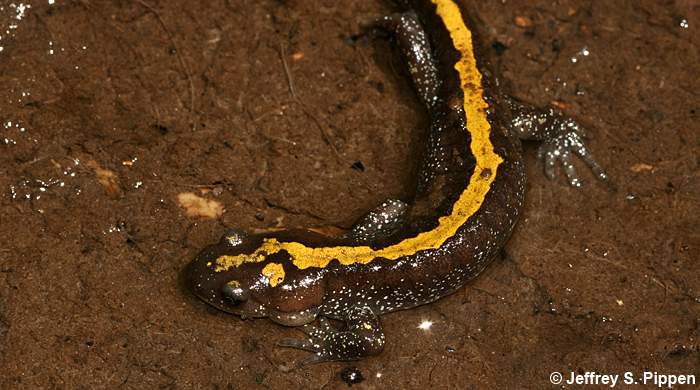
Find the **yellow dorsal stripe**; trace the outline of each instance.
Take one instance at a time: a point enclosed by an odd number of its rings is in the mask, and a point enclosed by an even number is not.
[[[465,24],[458,6],[451,0],[431,0],[437,7],[437,12],[449,33],[454,46],[461,54],[461,59],[453,66],[459,75],[464,97],[464,109],[467,119],[467,130],[471,135],[471,150],[476,160],[475,169],[466,188],[455,203],[451,215],[440,217],[437,227],[387,247],[375,250],[367,246],[346,246],[311,248],[297,242],[281,242],[274,238],[265,239],[260,247],[254,253],[234,256],[222,256],[217,260],[216,269],[222,271],[246,262],[261,262],[265,255],[284,251],[288,252],[294,265],[300,269],[312,267],[324,268],[334,259],[345,265],[366,264],[377,258],[395,260],[401,257],[411,255],[419,251],[439,248],[480,208],[497,174],[497,169],[503,159],[493,151],[493,146],[490,141],[491,128],[486,115],[487,104],[483,95],[482,76],[478,69],[473,48],[471,32]]]

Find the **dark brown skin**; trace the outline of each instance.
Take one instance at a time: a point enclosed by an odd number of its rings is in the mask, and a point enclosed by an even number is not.
[[[413,307],[434,301],[457,290],[486,267],[511,234],[523,202],[525,179],[519,138],[558,137],[569,141],[572,130],[562,124],[570,120],[546,110],[528,108],[527,117],[519,114],[520,103],[491,93],[484,79],[484,96],[489,105],[487,114],[491,129],[489,136],[495,153],[503,160],[496,171],[486,170],[476,173],[494,178],[480,207],[437,249],[420,250],[395,259],[376,258],[365,264],[342,265],[335,259],[323,267],[299,268],[285,251],[262,255],[261,259],[215,271],[220,256],[252,255],[265,239],[275,238],[279,242],[301,243],[310,248],[324,248],[340,246],[368,246],[380,249],[435,228],[439,217],[451,214],[456,200],[465,189],[475,169],[475,158],[470,149],[471,139],[463,106],[464,91],[460,90],[459,75],[453,66],[461,56],[431,1],[414,1],[413,7],[421,17],[411,11],[382,19],[378,25],[396,35],[401,50],[411,66],[413,82],[431,120],[428,142],[415,197],[409,205],[400,201],[388,201],[359,221],[351,232],[338,236],[325,235],[308,229],[288,230],[248,235],[241,231],[232,231],[217,244],[204,249],[191,264],[188,273],[193,292],[206,302],[222,310],[245,317],[268,317],[279,323],[292,326],[302,325],[309,338],[302,340],[284,339],[280,345],[314,351],[308,362],[355,359],[380,352],[384,342],[377,315]],[[268,264],[280,264],[284,270],[284,282],[276,286],[260,276]],[[549,117],[548,130],[528,131],[533,113]],[[346,321],[347,329],[341,332],[329,326],[324,317]],[[318,317],[322,320],[319,328],[306,325]],[[485,65],[478,63],[480,71]]]

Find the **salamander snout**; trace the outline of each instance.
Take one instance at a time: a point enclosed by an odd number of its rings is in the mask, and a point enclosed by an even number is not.
[[[233,232],[225,235],[220,242],[204,249],[190,264],[187,270],[188,286],[195,296],[218,309],[245,317],[261,317],[266,316],[265,308],[260,302],[266,288],[260,282],[262,264],[254,262],[249,263],[244,261],[223,265],[221,263],[231,259],[243,259],[248,257],[247,253],[253,250],[249,247],[259,244],[243,233]]]

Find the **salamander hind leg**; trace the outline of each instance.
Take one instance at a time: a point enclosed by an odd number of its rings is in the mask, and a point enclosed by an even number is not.
[[[578,124],[570,118],[556,120],[554,127],[557,135],[544,141],[540,146],[538,153],[538,158],[544,162],[544,167],[545,173],[548,178],[553,179],[555,175],[554,171],[557,161],[561,163],[570,185],[574,187],[579,187],[583,184],[572,162],[572,155],[578,155],[591,170],[596,178],[602,181],[608,181],[608,175],[592,156],[583,139],[583,135]]]
[[[355,360],[367,356],[375,355],[381,352],[385,343],[385,337],[380,326],[379,319],[368,306],[354,306],[347,311],[344,320],[347,325],[346,329],[341,331],[334,328],[321,316],[319,326],[305,325],[303,331],[307,334],[307,339],[284,339],[279,342],[279,346],[301,349],[313,352],[312,356],[302,361],[300,365],[330,361]]]
[[[537,155],[544,163],[544,170],[547,178],[554,179],[557,162],[561,164],[571,186],[580,187],[582,183],[573,164],[573,156],[578,155],[591,170],[596,178],[604,182],[608,182],[608,176],[601,166],[596,162],[584,141],[586,134],[584,130],[575,120],[552,108],[542,109],[529,106],[511,98],[506,99],[511,116],[510,128],[518,138],[528,140],[538,140],[542,142]]]

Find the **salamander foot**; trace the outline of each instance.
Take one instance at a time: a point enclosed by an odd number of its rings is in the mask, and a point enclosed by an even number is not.
[[[582,182],[573,164],[573,155],[578,155],[592,171],[595,177],[604,182],[608,182],[609,178],[605,171],[595,160],[583,140],[587,138],[584,129],[573,119],[553,108],[539,108],[521,102],[513,97],[505,96],[505,109],[511,114],[510,127],[516,137],[525,140],[536,140],[542,142],[539,149],[538,156],[544,163],[545,175],[552,180],[555,176],[557,162],[561,163],[570,185],[574,187],[582,187]]]
[[[550,179],[555,178],[555,166],[558,160],[561,163],[570,185],[574,187],[581,187],[582,183],[572,162],[572,154],[578,155],[592,171],[595,177],[602,181],[608,181],[608,176],[601,166],[596,162],[591,153],[586,146],[583,138],[585,134],[580,127],[573,119],[562,117],[552,121],[551,126],[556,127],[550,132],[555,135],[543,141],[538,150],[538,156],[544,163],[544,167],[545,175]]]
[[[284,339],[279,342],[278,346],[301,349],[313,352],[312,356],[299,362],[298,366],[329,361],[350,360],[355,360],[365,356],[375,355],[381,352],[385,342],[385,338],[380,326],[379,319],[368,306],[355,306],[348,310],[345,317],[345,321],[347,325],[346,330],[340,331],[332,327],[325,318],[320,317],[319,326],[305,325],[302,329],[309,338],[303,339]]]

